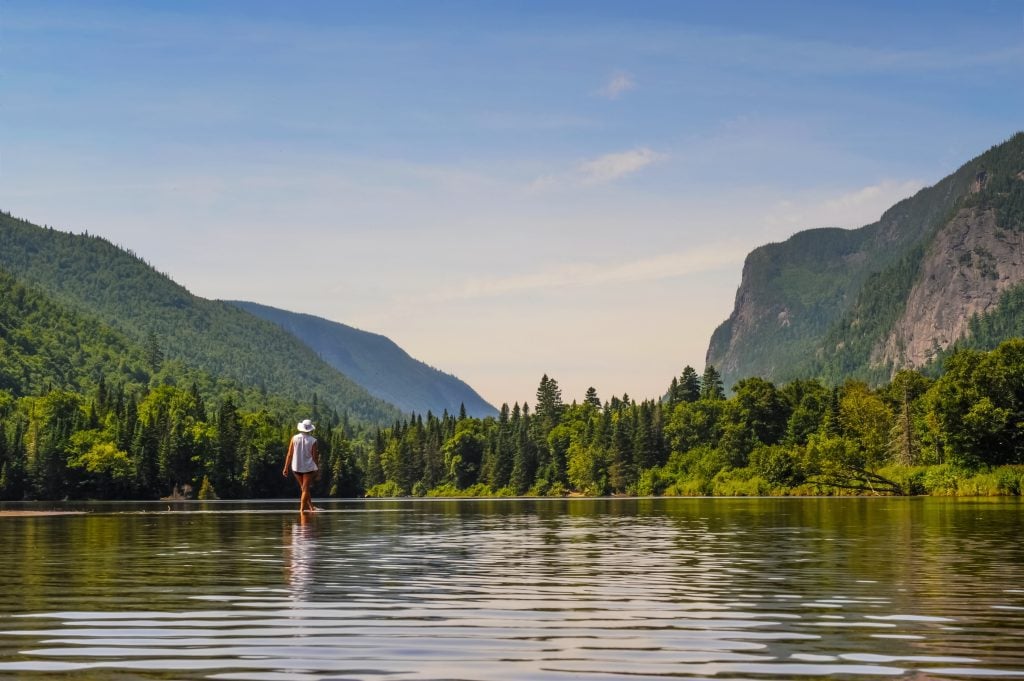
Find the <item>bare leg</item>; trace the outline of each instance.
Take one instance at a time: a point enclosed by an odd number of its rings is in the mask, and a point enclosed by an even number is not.
[[[300,511],[314,511],[311,499],[310,488],[313,478],[313,474],[309,473],[301,474],[300,483],[301,488],[300,507]]]
[[[300,513],[305,511],[305,499],[306,493],[305,474],[296,474],[297,481],[299,485],[300,489]]]

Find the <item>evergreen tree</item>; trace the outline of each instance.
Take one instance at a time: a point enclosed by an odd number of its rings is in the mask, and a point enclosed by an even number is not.
[[[159,340],[157,334],[150,330],[146,337],[144,345],[146,361],[152,372],[155,373],[159,372],[164,362],[164,353],[160,346]]]
[[[725,395],[721,375],[712,364],[708,364],[700,381],[700,399],[707,400],[725,400]]]
[[[648,469],[658,464],[658,449],[653,424],[653,414],[650,404],[645,401],[639,407],[637,411],[637,422],[633,437],[633,454],[632,459],[638,472]]]
[[[534,447],[530,435],[531,420],[528,411],[528,407],[524,404],[521,417],[518,402],[514,407],[512,421],[515,425],[515,446],[513,454],[513,464],[510,476],[509,484],[516,494],[524,494],[533,484],[536,465]]]
[[[207,417],[205,407],[205,403],[202,396],[199,391],[197,383],[193,381],[191,385],[189,393],[191,398],[189,415],[196,420],[201,421],[206,420]]]
[[[352,444],[346,436],[342,428],[333,432],[330,439],[329,484],[329,494],[333,497],[341,496],[346,497],[357,496],[359,487],[358,473],[354,460]]]
[[[587,389],[584,400],[584,403],[600,409],[602,405],[601,401],[598,396],[596,389],[592,386]]]
[[[536,395],[537,400],[534,415],[544,423],[544,436],[559,422],[564,406],[562,400],[561,390],[556,380],[544,374],[541,380]]]
[[[227,396],[224,400],[218,413],[217,428],[217,436],[215,446],[215,456],[208,474],[211,483],[220,495],[233,496],[233,484],[238,478],[239,460],[238,456],[241,437],[241,427],[238,411],[231,396]]]
[[[822,430],[828,437],[839,437],[842,433],[842,427],[840,409],[840,389],[834,386],[831,391],[825,412],[822,425]]]
[[[12,473],[13,463],[7,440],[5,431],[2,420],[0,420],[0,500],[8,500],[12,498],[13,486],[13,477]]]
[[[701,398],[701,380],[692,366],[686,365],[683,370],[678,385],[679,397],[679,401],[686,402],[694,402]]]
[[[673,377],[666,395],[666,401],[671,409],[677,403],[681,401],[679,387],[679,382],[677,378]]]
[[[492,461],[487,472],[487,481],[495,490],[509,486],[515,458],[516,434],[516,427],[512,425],[512,418],[508,405],[504,403],[499,414]]]
[[[384,476],[381,461],[381,457],[383,450],[376,447],[371,448],[368,454],[364,481],[367,489],[371,488],[384,482]]]
[[[633,460],[634,442],[633,427],[631,421],[631,413],[632,409],[628,407],[620,410],[613,420],[610,449],[609,478],[609,484],[615,492],[624,492],[636,481],[636,473]]]

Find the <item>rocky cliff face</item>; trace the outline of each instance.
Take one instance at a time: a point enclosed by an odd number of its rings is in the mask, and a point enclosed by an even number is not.
[[[876,366],[919,368],[925,365],[938,353],[966,335],[971,316],[985,314],[994,307],[1004,292],[1024,281],[1024,233],[999,228],[994,210],[974,207],[958,211],[954,217],[936,236],[925,253],[920,272],[907,300],[904,311],[882,342],[877,345],[871,356],[871,363]]]
[[[837,382],[853,377],[882,382],[900,367],[922,367],[938,352],[964,336],[972,315],[985,315],[1005,292],[1024,282],[1024,132],[980,155],[940,182],[893,206],[875,223],[856,230],[820,229],[801,232],[784,242],[760,247],[748,255],[733,311],[711,337],[706,361],[720,369],[727,386],[746,376],[759,376],[778,382],[814,376]]]
[[[746,260],[732,315],[714,332],[706,359],[719,369],[727,386],[740,378],[754,374],[777,379],[809,352],[808,340],[821,336],[840,311],[847,306],[851,286],[863,278],[864,262],[868,258],[870,230],[817,229],[799,233],[785,242],[763,246],[752,252]]]

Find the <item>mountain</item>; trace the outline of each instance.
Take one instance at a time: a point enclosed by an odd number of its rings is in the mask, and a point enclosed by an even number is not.
[[[278,325],[301,340],[329,364],[362,386],[373,395],[408,412],[441,414],[445,409],[451,414],[458,414],[463,404],[469,416],[480,417],[496,415],[497,411],[464,382],[413,358],[388,338],[314,316],[286,311],[250,302],[229,301],[245,311]]]
[[[982,328],[985,316],[1008,308],[1000,302],[1024,281],[1024,136],[1023,132],[963,165],[956,172],[887,210],[878,221],[855,230],[814,229],[797,233],[784,242],[765,245],[748,254],[732,314],[712,334],[706,360],[720,371],[727,386],[746,376],[759,376],[780,382],[813,375],[835,383],[853,377],[875,382],[886,380],[899,368],[928,366],[956,343],[970,343],[972,325]],[[990,348],[1005,338],[990,332]],[[1014,325],[1008,322],[995,325],[1005,330]]]
[[[108,326],[57,303],[43,293],[19,282],[7,272],[0,270],[0,395],[4,392],[17,397],[45,392],[48,387],[83,392],[108,378],[126,385],[144,385],[150,378],[143,348]]]
[[[399,409],[377,398],[319,358],[310,348],[275,324],[256,317],[232,305],[195,296],[133,254],[99,237],[66,233],[0,214],[0,266],[24,284],[43,293],[63,307],[104,324],[163,360],[180,363],[184,369],[202,372],[226,383],[251,388],[303,404],[314,401],[366,422],[388,424],[401,416]]]

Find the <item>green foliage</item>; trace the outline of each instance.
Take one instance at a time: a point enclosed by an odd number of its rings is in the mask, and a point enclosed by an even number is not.
[[[372,498],[391,498],[405,496],[398,484],[392,481],[388,481],[374,486],[366,491],[366,496]]]
[[[929,412],[933,415],[943,460],[960,466],[975,467],[985,464],[1016,464],[1024,462],[1024,376],[1024,339],[1015,339],[1004,343],[989,353],[967,350],[959,352],[946,359],[946,372],[932,387],[926,395]]]
[[[997,222],[1004,229],[1015,231],[1024,231],[1024,161],[1024,133],[1019,133],[1005,143],[992,148],[979,159],[979,167],[976,176],[976,193],[970,197],[971,203],[996,212]]]
[[[663,494],[667,487],[672,483],[673,477],[667,474],[659,467],[656,467],[646,470],[641,473],[634,487],[634,491],[637,496],[657,496]]]
[[[193,370],[253,391],[251,406],[256,407],[268,386],[279,396],[291,402],[307,402],[315,393],[324,396],[331,409],[371,422],[386,423],[399,416],[398,410],[376,398],[324,362],[316,353],[283,329],[229,304],[196,297],[131,253],[127,252],[100,238],[45,229],[0,213],[0,266],[26,285],[37,289],[78,315],[98,320],[145,350],[139,355],[130,354],[128,370],[144,367],[147,374],[174,377]],[[60,355],[56,353],[46,372],[74,385],[75,375],[61,365]],[[104,374],[121,361],[113,348],[101,366]],[[0,389],[6,389],[12,367],[0,362]],[[209,397],[223,392],[223,385],[202,391]],[[92,337],[103,330],[96,329],[84,337]],[[0,311],[0,327],[6,325]]]
[[[213,486],[208,477],[204,476],[198,494],[198,499],[203,500],[215,500],[219,498],[216,493]]]
[[[83,392],[93,389],[102,377],[132,387],[144,386],[150,379],[141,350],[124,336],[92,318],[75,312],[32,287],[25,286],[0,269],[0,389],[9,396],[36,394],[53,387]]]
[[[600,409],[588,402],[559,407],[557,425],[523,406],[503,407],[498,418],[416,417],[356,438],[331,418],[320,422],[321,472],[316,494],[378,496],[559,496],[569,494],[711,495],[840,494],[1020,494],[1024,458],[1024,340],[1017,340],[989,352],[964,351],[950,358],[946,375],[935,382],[915,372],[902,372],[879,390],[854,380],[833,391],[814,381],[796,381],[778,388],[761,378],[739,381],[733,396],[676,403],[614,399]],[[267,410],[245,411],[228,395],[208,405],[196,391],[161,384],[132,396],[99,382],[90,395],[55,389],[38,396],[16,397],[0,392],[0,498],[148,498],[197,489],[200,497],[293,496],[294,484],[279,475],[294,418],[284,419]],[[494,484],[502,467],[508,470],[505,484]]]
[[[700,388],[699,399],[706,400],[720,400],[725,399],[725,394],[721,375],[712,364],[708,364],[700,381]]]
[[[755,448],[750,455],[750,469],[770,485],[793,486],[803,483],[805,479],[804,468],[800,450],[780,445],[762,445]]]
[[[756,440],[763,444],[772,445],[780,441],[786,433],[787,419],[790,415],[791,408],[773,384],[761,378],[754,377],[741,380],[734,387],[735,401],[739,411],[737,418]]]
[[[879,469],[879,475],[894,482],[906,495],[916,496],[930,493],[926,484],[926,478],[928,474],[934,467],[924,466],[911,466],[899,464],[892,464]]]
[[[869,275],[852,307],[842,315],[824,336],[822,354],[814,371],[828,382],[837,383],[847,378],[854,377],[876,383],[888,376],[891,371],[891,366],[874,366],[870,361],[871,352],[904,311],[907,299],[917,276],[924,253],[923,245],[912,249],[898,261],[887,268]]]
[[[283,328],[298,338],[328,364],[366,389],[372,394],[408,413],[425,413],[429,410],[457,413],[464,407],[468,415],[480,417],[496,414],[496,410],[461,380],[414,359],[388,338],[310,315],[291,312],[249,302],[231,301],[233,305]]]
[[[777,382],[816,376],[836,385],[852,377],[880,385],[890,378],[892,367],[871,365],[871,354],[904,309],[925,252],[935,234],[961,209],[974,207],[995,211],[998,226],[1012,233],[1024,229],[1024,134],[1019,134],[970,161],[948,177],[889,208],[877,222],[855,230],[817,229],[799,232],[783,243],[765,245],[748,254],[736,312],[713,333],[708,352],[708,361],[728,368],[722,379],[727,386],[746,376],[760,376]],[[995,276],[990,256],[980,252],[967,255],[984,276]],[[987,349],[1011,336],[1001,334]],[[1019,317],[999,320],[1012,325]]]
[[[727,398],[716,368],[709,363],[701,380],[689,366],[673,383],[665,399],[637,402],[624,395],[602,404],[593,389],[582,403],[565,404],[556,380],[544,375],[537,392],[537,408],[503,405],[497,416],[414,415],[368,431],[362,422],[352,422],[314,394],[306,404],[256,392],[184,365],[157,333],[138,340],[0,272],[0,345],[0,499],[153,498],[172,494],[204,497],[295,496],[294,482],[279,475],[295,420],[311,415],[317,422],[322,466],[314,494],[385,496],[479,496],[601,494],[753,495],[803,493],[1020,494],[1024,446],[1024,340],[1010,340],[989,351],[961,350],[946,358],[946,373],[935,381],[914,371],[898,372],[887,386],[849,380],[834,389],[817,380],[796,380],[781,386],[755,376],[737,381]]]
[[[1019,284],[1004,291],[994,308],[983,315],[975,315],[970,319],[966,336],[955,343],[946,350],[937,354],[930,368],[930,372],[937,373],[949,357],[962,350],[991,350],[1007,339],[1024,336],[1024,284]]]
[[[721,471],[715,475],[710,484],[711,496],[766,496],[771,492],[771,486],[754,471],[748,468],[730,469]]]
[[[791,446],[805,445],[809,436],[821,429],[832,402],[833,393],[816,380],[802,380],[798,379],[785,386],[778,392],[786,405],[789,415],[787,420],[784,441]],[[834,408],[838,414],[838,399]]]
[[[119,449],[99,431],[80,431],[72,436],[72,444],[77,453],[69,458],[68,465],[70,469],[77,469],[84,472],[84,478],[76,496],[101,497],[113,493],[118,496],[124,495],[130,490],[135,470],[134,466],[127,453]]]
[[[694,368],[688,365],[683,368],[680,378],[673,378],[665,398],[670,408],[681,402],[694,402],[701,398],[701,379],[697,374]]]

